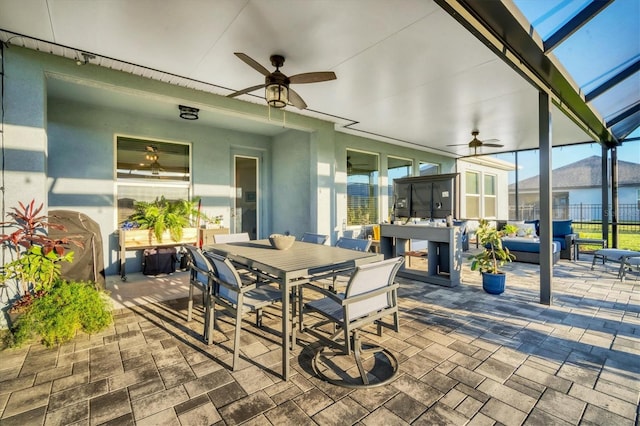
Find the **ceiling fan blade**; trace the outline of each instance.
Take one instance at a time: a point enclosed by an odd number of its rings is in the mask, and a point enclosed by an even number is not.
[[[239,52],[235,52],[234,54],[243,61],[250,66],[265,76],[268,76],[272,73],[266,69],[266,68],[256,61],[247,55],[243,53]]]
[[[334,80],[337,78],[334,72],[312,72],[308,73],[297,74],[289,77],[289,79],[291,84],[296,84],[313,83]]]
[[[482,142],[483,144],[490,143],[496,143],[500,141],[499,139],[483,139]]]
[[[239,91],[227,95],[227,97],[233,98],[243,94],[249,93],[261,88],[265,87],[265,84],[261,84],[255,86],[249,87]]]
[[[465,143],[461,144],[449,144],[445,146],[468,146],[468,143]]]
[[[501,144],[489,143],[485,143],[483,142],[482,146],[487,147],[503,147],[505,146]]]
[[[289,99],[290,103],[299,109],[303,110],[307,108],[307,105],[297,92],[296,93],[293,89],[289,88]]]

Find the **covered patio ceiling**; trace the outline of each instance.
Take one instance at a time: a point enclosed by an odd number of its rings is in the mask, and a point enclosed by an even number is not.
[[[305,111],[289,105],[286,110],[335,122],[336,130],[455,157],[463,157],[475,153],[465,144],[471,140],[471,130],[480,130],[479,139],[498,139],[504,147],[482,148],[477,153],[497,153],[538,147],[538,86],[550,91],[554,105],[552,145],[559,146],[597,140],[613,147],[618,141],[611,131],[607,119],[584,94],[523,16],[512,1],[431,0],[387,0],[307,1],[291,0],[140,1],[3,0],[0,16],[0,38],[10,48],[15,45],[41,50],[92,66],[102,66],[225,96],[238,90],[264,83],[264,77],[233,54],[241,51],[272,71],[268,56],[278,53],[286,58],[281,71],[287,75],[316,71],[334,71],[338,80],[312,84],[291,85],[309,105]],[[177,104],[72,82],[52,79],[48,85],[50,95],[179,121]],[[282,131],[282,125],[228,116],[206,105],[193,105],[200,108],[200,123],[271,135]],[[625,136],[638,127],[640,88],[632,84],[638,81],[637,55],[625,80],[632,104],[616,106],[625,112]],[[237,101],[265,105],[263,89],[237,97]],[[640,38],[628,41],[637,54]],[[592,18],[586,15],[569,36]],[[639,16],[627,16],[638,29]]]

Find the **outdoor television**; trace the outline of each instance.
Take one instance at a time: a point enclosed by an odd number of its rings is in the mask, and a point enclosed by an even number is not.
[[[397,220],[402,218],[443,219],[450,215],[454,218],[457,218],[459,207],[459,173],[446,174],[410,177],[394,179],[394,218]]]

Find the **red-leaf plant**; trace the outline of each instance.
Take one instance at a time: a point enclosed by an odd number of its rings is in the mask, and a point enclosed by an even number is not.
[[[12,255],[13,260],[5,265],[0,277],[1,282],[11,279],[17,279],[22,287],[23,296],[29,296],[29,286],[33,285],[34,292],[48,291],[47,285],[41,285],[45,283],[51,285],[59,276],[60,267],[57,263],[61,261],[73,261],[73,252],[65,253],[70,243],[82,248],[82,243],[69,237],[54,239],[48,236],[47,229],[66,231],[64,226],[47,222],[47,215],[41,215],[43,204],[37,207],[34,199],[30,203],[26,204],[19,202],[19,208],[15,207],[7,215],[13,220],[0,223],[1,228],[9,227],[15,229],[12,233],[0,235],[0,244],[8,248]]]

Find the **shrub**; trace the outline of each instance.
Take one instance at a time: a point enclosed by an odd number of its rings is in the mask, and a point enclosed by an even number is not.
[[[86,333],[94,333],[102,330],[112,323],[111,303],[105,292],[95,288],[94,283],[77,281],[58,281],[50,291],[41,297],[35,299],[31,307],[18,321],[13,331],[13,345],[18,346],[35,336],[40,336],[45,346],[50,346],[71,340],[80,330]]]

